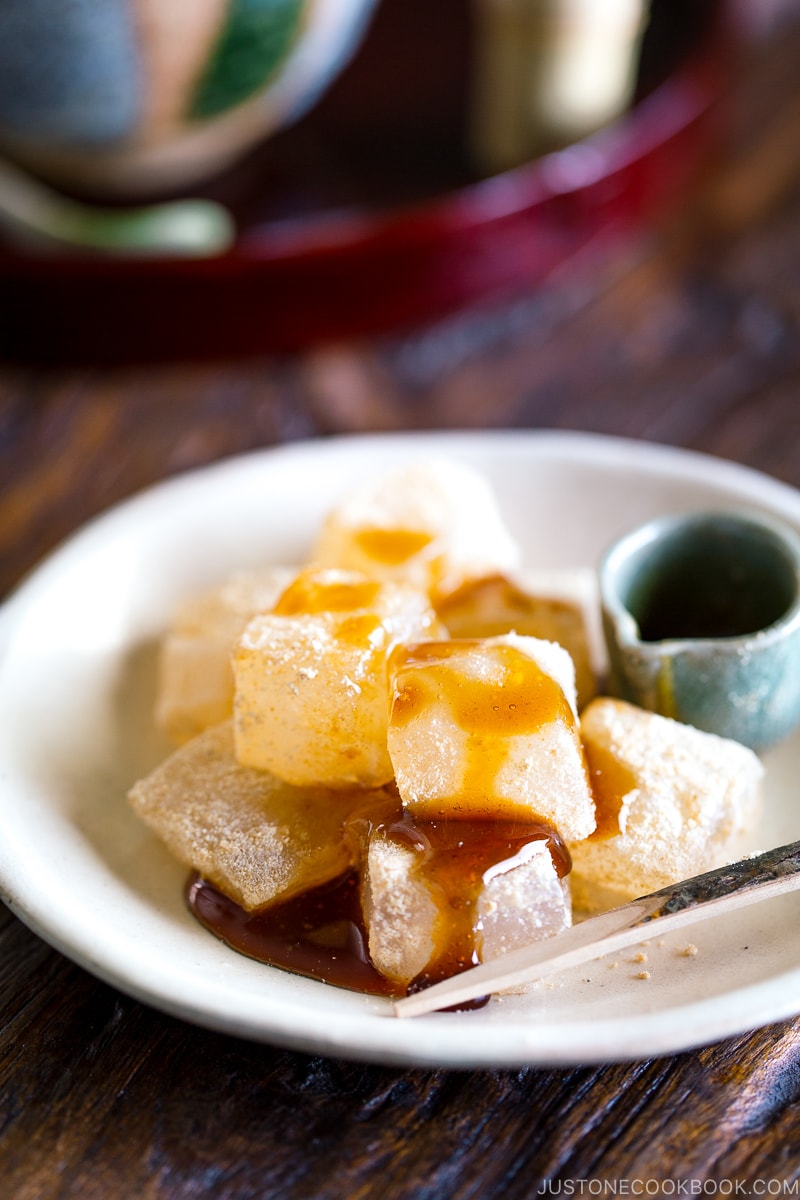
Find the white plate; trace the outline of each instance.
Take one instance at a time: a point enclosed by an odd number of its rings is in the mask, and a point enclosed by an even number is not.
[[[403,460],[447,453],[477,466],[488,476],[530,565],[593,565],[608,542],[635,523],[666,512],[723,504],[772,511],[800,528],[800,493],[743,468],[685,452],[592,436],[521,432],[370,437],[301,444],[235,459],[163,484],[106,514],[70,540],[29,578],[0,612],[0,885],[6,902],[42,937],[93,973],[146,1002],[201,1025],[310,1051],[395,1064],[474,1066],[575,1063],[650,1056],[706,1043],[800,1011],[800,895],[769,902],[692,930],[697,955],[681,954],[686,937],[646,946],[647,963],[635,962],[633,951],[563,975],[520,996],[497,999],[482,1011],[397,1021],[385,1001],[299,978],[239,956],[200,927],[183,907],[184,873],[128,810],[125,791],[169,750],[152,728],[154,644],[177,601],[242,566],[302,560],[324,509],[355,479]],[[768,815],[758,840],[761,848],[800,838],[800,738],[770,753],[767,764]]]

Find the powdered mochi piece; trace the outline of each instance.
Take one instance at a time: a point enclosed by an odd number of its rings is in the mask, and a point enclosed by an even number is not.
[[[612,698],[597,698],[583,712],[581,728],[597,806],[598,830],[593,836],[570,847],[573,859],[572,887],[575,904],[588,909],[610,907],[726,863],[739,855],[738,841],[757,823],[761,808],[763,765],[750,748]]]
[[[241,764],[268,770],[296,786],[316,785],[333,787],[378,786],[391,780],[393,772],[386,745],[388,708],[386,656],[397,642],[429,636],[441,628],[426,596],[409,585],[377,582],[357,573],[312,568],[300,574],[279,599],[272,613],[260,615],[248,624],[234,651],[236,753]]]
[[[584,838],[595,828],[594,806],[577,727],[574,669],[569,653],[552,642],[509,634],[498,638],[425,643],[397,648],[390,662],[391,705],[388,746],[403,804],[419,819],[438,817],[542,820],[567,839]]]
[[[367,932],[370,958],[376,969],[389,980],[406,985],[423,971],[434,954],[436,944],[435,933],[439,910],[429,885],[416,869],[418,857],[412,849],[397,843],[380,831],[376,831],[370,837],[365,861],[362,870],[362,911]]]
[[[558,571],[532,571],[486,575],[467,580],[453,592],[437,598],[435,608],[452,638],[481,638],[499,636],[510,632],[556,642],[568,651],[574,663],[578,706],[583,708],[598,691],[597,679],[602,663],[602,640],[595,573],[590,568]]]
[[[180,861],[194,869],[244,908],[251,910],[294,895],[334,879],[351,865],[353,851],[344,836],[344,825],[354,807],[365,803],[365,793],[293,788],[267,772],[242,767],[236,762],[230,721],[201,734],[181,748],[131,790],[129,798],[134,809]]]
[[[230,659],[233,646],[250,619],[259,612],[269,610],[296,572],[286,567],[275,567],[259,571],[236,573],[219,588],[208,591],[184,604],[178,611],[160,649],[158,693],[156,703],[156,721],[176,743],[182,743],[211,726],[230,718],[233,710],[234,678]]]
[[[494,494],[484,476],[464,465],[444,458],[399,468],[369,480],[344,497],[328,515],[312,556],[320,564],[361,571],[375,578],[407,581],[431,594],[452,589],[468,577],[513,568],[519,563],[520,553],[503,520]]]
[[[558,877],[546,840],[535,836],[509,857],[494,864],[485,855],[487,838],[491,842],[491,830],[483,831],[478,822],[466,827],[464,844],[450,834],[443,845],[430,844],[426,833],[433,837],[435,828],[424,822],[408,828],[409,841],[379,826],[371,831],[362,868],[362,904],[371,961],[385,977],[405,986],[421,975],[432,983],[478,961],[488,962],[510,950],[556,934],[571,925],[570,893],[565,880]]]

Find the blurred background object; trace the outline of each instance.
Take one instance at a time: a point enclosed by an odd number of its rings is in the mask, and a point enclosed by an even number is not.
[[[625,113],[591,136],[510,170],[488,173],[474,163],[474,96],[483,41],[472,0],[380,0],[356,55],[305,117],[267,137],[197,191],[233,214],[239,235],[228,253],[200,260],[128,259],[82,254],[44,260],[9,241],[0,250],[0,284],[14,299],[0,323],[0,354],[29,361],[109,362],[218,357],[291,350],[326,340],[401,331],[542,284],[554,270],[612,239],[621,239],[681,201],[718,134],[715,105],[734,67],[729,0],[651,0],[642,37],[636,39],[634,91]]]
[[[55,181],[128,197],[161,189],[191,186],[235,161],[245,150],[307,109],[354,49],[376,0],[141,0],[5,0],[0,9],[0,147],[6,155]]]
[[[560,148],[595,132],[622,114],[633,98],[638,70],[640,41],[649,16],[649,0],[515,0],[475,0],[476,28],[471,140],[476,163],[487,172],[517,166],[544,152]]]
[[[0,161],[0,224],[10,239],[32,250],[77,250],[109,253],[121,256],[167,254],[173,256],[202,256],[222,253],[230,247],[235,236],[233,221],[224,207],[211,201],[191,198],[132,208],[101,208],[76,201],[55,191],[8,162]]]

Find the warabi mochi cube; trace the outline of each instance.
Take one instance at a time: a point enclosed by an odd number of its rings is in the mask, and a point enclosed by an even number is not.
[[[205,732],[182,747],[130,790],[129,799],[136,812],[161,839],[176,858],[197,871],[245,909],[253,910],[331,881],[351,866],[353,849],[344,836],[344,826],[353,809],[365,803],[365,792],[292,787],[268,772],[243,767],[236,761],[230,720]]]
[[[597,679],[603,664],[602,634],[595,573],[589,569],[546,570],[547,569],[501,574],[497,573],[468,579],[457,589],[436,599],[435,608],[452,638],[482,638],[498,636],[511,632],[558,643],[569,652],[575,668],[578,707],[582,709],[597,692]]]
[[[480,961],[486,962],[499,957],[509,951],[556,935],[571,925],[571,894],[567,876],[561,877],[557,872],[545,840],[529,843],[528,853],[520,856],[520,861],[511,867],[486,873],[478,908],[478,936],[476,947]]]
[[[434,955],[436,944],[435,934],[439,909],[430,887],[416,869],[418,856],[412,848],[397,842],[378,829],[370,835],[362,868],[361,887],[362,913],[367,934],[370,959],[377,970],[388,979],[404,985],[422,973]]]
[[[427,637],[441,629],[426,596],[409,585],[379,582],[353,572],[310,568],[300,574],[284,592],[271,613],[254,617],[240,638],[234,651],[236,754],[243,765],[269,770],[296,786],[365,787],[382,785],[392,779],[393,771],[387,749],[387,655],[396,642]]]
[[[392,656],[390,680],[392,696],[388,738],[389,750],[403,804],[419,818],[536,818],[554,827],[566,840],[587,837],[595,827],[594,807],[577,726],[574,669],[569,653],[555,643],[511,634],[484,640],[456,640],[398,647]]]
[[[745,834],[756,827],[761,808],[763,767],[757,756],[745,746],[615,699],[597,697],[582,714],[581,729],[597,807],[598,828],[593,836],[570,846],[573,859],[572,887],[575,905],[588,910],[611,907],[715,867],[741,856]]]
[[[438,459],[401,467],[367,481],[342,498],[327,517],[312,556],[322,565],[356,570],[383,580],[404,580],[432,594],[458,586],[466,577],[516,567],[521,554],[501,515],[496,498],[485,478],[473,469],[449,459]]]
[[[231,717],[233,709],[234,682],[231,661],[233,646],[250,619],[259,612],[269,610],[295,573],[288,567],[273,567],[260,571],[238,572],[222,585],[188,601],[180,607],[160,647],[156,721],[176,743],[182,743],[211,726]]]
[[[346,834],[360,878],[360,900],[370,960],[375,968],[389,980],[404,985],[423,971],[435,951],[434,933],[439,908],[436,896],[419,874],[420,846],[414,840],[394,835],[404,822],[403,807],[392,785],[382,792],[365,794],[365,803],[353,812],[346,826]]]
[[[362,851],[362,904],[371,961],[382,974],[403,986],[420,977],[429,983],[457,972],[476,962],[491,960],[516,947],[554,935],[571,924],[570,892],[554,863],[559,854],[550,855],[549,830],[536,825],[483,822],[410,822],[406,819],[371,826]],[[568,857],[562,855],[562,867],[568,866]]]

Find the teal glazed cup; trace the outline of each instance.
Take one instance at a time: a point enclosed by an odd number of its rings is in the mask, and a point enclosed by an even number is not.
[[[650,710],[761,750],[786,737],[800,722],[800,535],[769,516],[731,512],[703,512],[655,519],[624,536],[605,553],[599,566],[599,584],[612,694]]]

